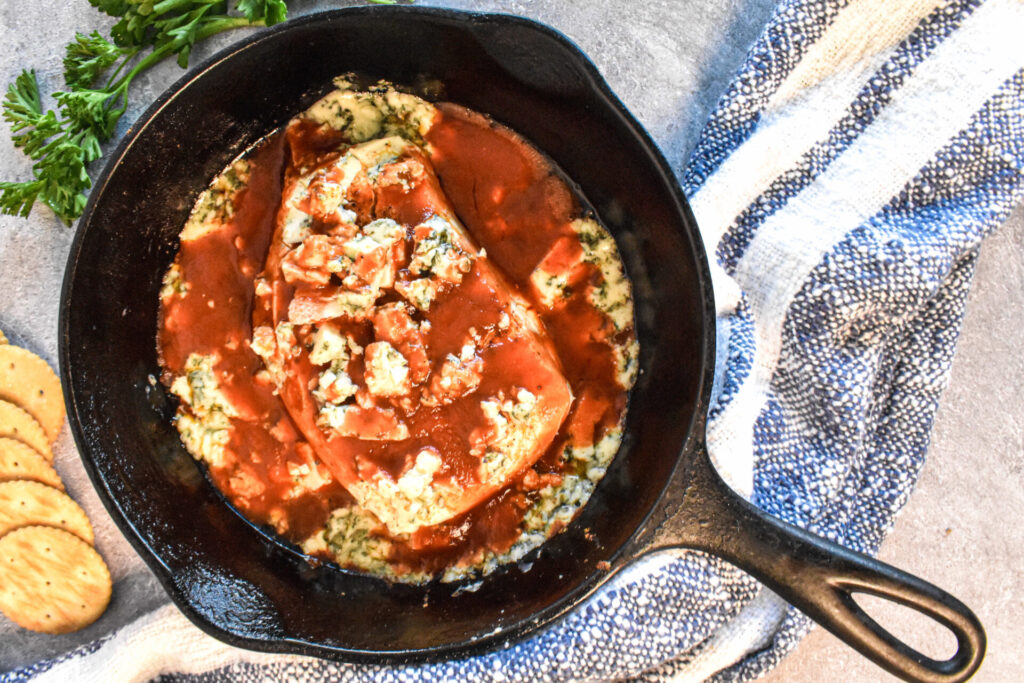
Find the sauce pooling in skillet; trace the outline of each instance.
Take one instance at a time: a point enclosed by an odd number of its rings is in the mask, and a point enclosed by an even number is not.
[[[164,279],[158,345],[166,382],[182,401],[175,421],[189,452],[206,463],[212,480],[246,516],[318,556],[383,577],[407,581],[464,579],[518,559],[573,519],[619,448],[628,390],[635,380],[637,353],[630,286],[612,237],[595,220],[581,216],[580,203],[546,159],[517,135],[475,112],[452,104],[433,105],[383,84],[362,92],[339,80],[337,89],[230,165],[199,198],[181,235],[180,251]]]

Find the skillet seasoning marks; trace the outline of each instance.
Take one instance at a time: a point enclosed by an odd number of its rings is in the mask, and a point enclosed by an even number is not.
[[[181,234],[179,253],[164,277],[158,345],[165,381],[181,400],[175,423],[189,452],[205,463],[216,486],[255,523],[268,526],[309,553],[380,577],[409,582],[471,578],[521,558],[574,519],[619,448],[628,391],[636,379],[637,350],[631,289],[613,239],[597,221],[581,215],[579,202],[543,156],[510,130],[453,103],[435,105],[383,83],[364,91],[339,78],[335,90],[228,166],[199,197]]]

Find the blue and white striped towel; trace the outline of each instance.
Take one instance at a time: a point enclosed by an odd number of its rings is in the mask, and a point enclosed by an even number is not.
[[[682,178],[714,262],[720,338],[720,369],[710,423],[709,447],[718,468],[733,486],[771,513],[861,551],[874,553],[919,475],[938,398],[945,384],[980,241],[1021,198],[1024,179],[1024,4],[1019,0],[784,0],[709,120]],[[561,623],[529,641],[500,652],[467,660],[409,668],[344,665],[236,650],[210,639],[168,605],[60,661],[43,663],[7,677],[59,681],[142,680],[160,675],[183,681],[260,680],[583,680],[634,677],[644,680],[751,680],[774,666],[809,629],[809,620],[731,566],[697,552],[658,555],[633,568]]]

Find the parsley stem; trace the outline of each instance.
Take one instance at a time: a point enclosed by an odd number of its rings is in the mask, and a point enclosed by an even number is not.
[[[122,89],[126,89],[135,76],[153,66],[169,56],[179,51],[188,41],[186,37],[181,37],[156,48],[142,59],[127,73],[106,89],[113,94]],[[234,28],[251,26],[256,27],[265,25],[264,21],[260,20],[251,22],[243,17],[228,17],[208,20],[203,28],[196,33],[194,42],[198,42],[218,33]]]
[[[105,89],[111,89],[115,80],[122,71],[132,60],[140,52],[140,48],[133,48],[130,52],[126,52],[124,57],[116,67],[109,75]]]
[[[159,16],[168,12],[172,11],[181,7],[193,4],[193,0],[163,0],[153,5],[151,16]],[[215,3],[207,3],[211,5]]]

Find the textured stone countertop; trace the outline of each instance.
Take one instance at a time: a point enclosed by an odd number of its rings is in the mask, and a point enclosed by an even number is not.
[[[917,489],[882,549],[881,558],[950,590],[976,611],[989,633],[989,654],[975,681],[1020,681],[1021,647],[1024,633],[1024,400],[1024,210],[1019,210],[984,246],[949,387],[940,408],[929,458]],[[769,15],[775,0],[652,0],[648,2],[570,0],[525,2],[467,0],[435,4],[518,13],[540,19],[569,34],[594,60],[613,88],[653,135],[676,170],[681,168],[709,111]],[[0,327],[14,340],[57,364],[57,300],[71,236],[46,210],[37,210],[29,221],[0,216]],[[83,0],[0,0],[0,83],[7,84],[22,67],[35,66],[46,90],[58,86],[62,48],[74,33],[110,25]],[[765,681],[895,681],[819,628]],[[85,477],[67,429],[57,442],[57,465],[71,493],[95,519],[106,514]],[[890,606],[878,611],[893,631],[930,652],[944,645],[942,630]],[[155,96],[181,75],[177,66],[165,62],[138,80],[121,131]],[[121,579],[141,566],[126,542],[114,533],[98,537],[97,544]],[[9,643],[0,670],[47,654],[0,623],[0,636]],[[0,179],[26,179],[30,164],[10,146],[5,125],[0,126]],[[293,15],[350,2],[290,1]],[[240,36],[219,36],[197,50],[197,60]],[[119,618],[126,619],[153,606],[118,603]],[[72,641],[53,640],[53,655]]]

